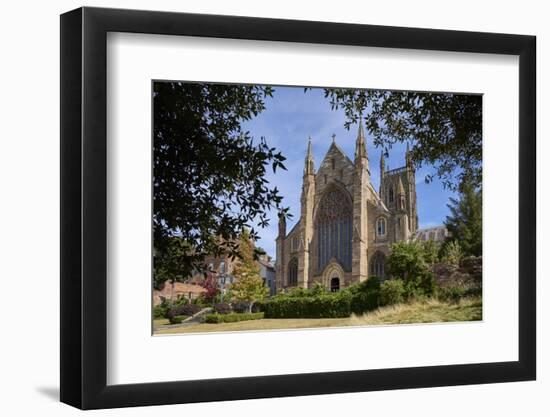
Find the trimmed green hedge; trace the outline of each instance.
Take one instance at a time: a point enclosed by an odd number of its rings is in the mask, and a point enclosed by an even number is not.
[[[351,313],[351,296],[346,294],[331,295],[327,294],[314,297],[310,296],[304,297],[277,297],[264,304],[265,318],[333,318],[348,317]]]
[[[205,316],[205,323],[227,323],[243,321],[251,320],[264,319],[264,312],[258,313],[238,313],[220,314],[214,313],[216,314],[210,314]]]
[[[353,313],[359,315],[377,308],[379,304],[380,284],[379,280],[374,277],[370,277],[367,281],[354,285],[335,293],[322,292],[302,289],[293,291],[288,294],[280,295],[267,300],[262,303],[262,309],[265,313],[265,318],[343,318],[348,317]]]

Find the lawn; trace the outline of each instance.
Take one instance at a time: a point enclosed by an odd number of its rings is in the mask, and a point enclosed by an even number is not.
[[[158,318],[160,319],[155,319],[153,320],[153,324],[154,328],[155,328],[162,326],[167,325],[169,324],[169,320],[165,318]]]
[[[353,315],[348,318],[324,319],[270,319],[254,320],[231,323],[210,324],[204,323],[186,327],[161,328],[155,329],[155,334],[169,334],[238,331],[289,329],[306,328],[335,327],[398,324],[427,323],[462,321],[473,321],[482,319],[482,303],[480,297],[475,299],[461,300],[459,304],[446,303],[435,300],[419,301],[408,304],[401,304],[384,307],[364,315],[360,316]]]

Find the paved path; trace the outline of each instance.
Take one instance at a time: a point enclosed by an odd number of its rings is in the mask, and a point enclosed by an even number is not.
[[[154,330],[163,329],[181,328],[190,327],[202,323],[204,316],[212,312],[212,308],[208,307],[210,308],[205,308],[200,311],[199,312],[183,321],[180,324],[166,325],[154,328]]]

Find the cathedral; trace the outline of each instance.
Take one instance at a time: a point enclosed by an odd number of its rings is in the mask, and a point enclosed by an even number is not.
[[[332,291],[366,280],[370,276],[386,277],[386,258],[390,251],[390,244],[412,238],[419,227],[416,200],[415,174],[408,148],[405,157],[405,166],[390,170],[386,170],[383,152],[380,159],[380,186],[377,193],[372,183],[364,129],[360,121],[356,141],[353,162],[336,143],[334,138],[318,170],[315,169],[310,140],[308,146],[303,174],[300,218],[296,225],[287,233],[285,220],[281,217],[276,242],[276,285],[278,290],[293,287],[309,288],[316,283],[320,283]]]

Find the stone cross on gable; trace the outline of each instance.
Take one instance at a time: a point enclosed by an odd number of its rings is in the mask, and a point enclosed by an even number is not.
[[[335,138],[336,136],[333,132],[332,137],[332,141],[335,142]]]

